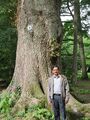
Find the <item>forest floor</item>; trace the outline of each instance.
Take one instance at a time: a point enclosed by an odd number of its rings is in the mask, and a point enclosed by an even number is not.
[[[10,115],[9,118],[7,113],[3,114],[0,114],[0,120],[30,120],[31,115],[31,114],[34,115],[36,114],[37,115],[36,118],[39,114],[41,118],[42,115],[50,114],[48,115],[52,115],[51,114],[48,110],[43,108],[43,107],[38,108],[38,105],[36,108],[35,106],[33,107],[28,109],[27,113],[24,112],[26,111],[21,110],[23,111],[19,111],[14,117],[16,118],[13,118],[13,114],[12,116],[10,112],[9,115]],[[71,91],[70,92],[74,95],[76,99],[82,103],[90,103],[90,80],[85,81],[83,80],[78,80],[77,84],[74,86],[73,86]],[[71,115],[72,119],[69,120],[89,120],[90,120],[90,119],[86,118],[85,119],[83,118],[77,119],[74,114],[74,118],[76,119],[73,119],[73,118]],[[3,89],[0,89],[0,93],[2,93],[2,91],[6,89],[4,86]],[[36,119],[32,119],[31,117],[31,120],[35,120]],[[10,108],[6,109],[9,110],[9,109]],[[70,116],[69,113],[68,115]],[[44,113],[43,111],[44,109]],[[81,115],[80,117],[82,117]],[[52,118],[51,120],[53,120]],[[31,111],[33,112],[30,112]],[[8,118],[10,119],[7,119]]]
[[[73,86],[72,91],[72,93],[75,97],[76,98],[82,103],[90,103],[90,80],[79,80],[75,86]]]
[[[90,103],[90,80],[78,80],[77,84],[75,86],[74,84],[72,88],[71,89],[71,94],[73,94],[76,99],[82,103]],[[0,89],[0,93],[3,93],[1,92],[7,88],[6,84],[4,82],[5,85],[1,86]]]

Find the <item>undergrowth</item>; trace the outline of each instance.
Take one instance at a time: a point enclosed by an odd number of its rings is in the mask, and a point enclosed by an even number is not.
[[[18,89],[17,91],[10,94],[11,93],[3,92],[0,96],[0,120],[16,120],[18,117],[18,120],[20,119],[21,120],[21,119],[24,120],[54,120],[54,117],[53,112],[52,112],[49,110],[47,108],[45,105],[46,104],[40,103],[37,105],[28,106],[28,107],[21,109],[23,110],[17,111],[13,116],[12,111],[12,109],[19,98],[20,96],[20,92]],[[75,119],[75,114],[74,116],[71,112],[67,112],[67,115],[69,120],[90,120],[90,119],[83,116],[82,116],[78,119],[77,118]]]

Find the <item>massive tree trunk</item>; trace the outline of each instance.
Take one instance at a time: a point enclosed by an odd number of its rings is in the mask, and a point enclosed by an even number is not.
[[[84,46],[82,34],[82,28],[80,14],[80,5],[79,0],[77,0],[76,3],[76,9],[77,7],[76,11],[77,15],[76,13],[77,21],[77,27],[78,35],[77,33],[78,39],[78,40],[80,52],[81,63],[82,69],[82,79],[87,79],[88,77],[86,69],[86,61],[85,57]]]
[[[32,97],[38,97],[38,98],[43,95],[43,93],[47,94],[47,83],[48,75],[50,75],[50,53],[53,51],[50,51],[51,47],[50,45],[52,40],[54,39],[56,41],[60,38],[61,34],[60,17],[60,0],[22,0],[18,2],[18,18],[17,22],[18,34],[18,43],[17,47],[16,64],[12,82],[8,88],[8,90],[12,90],[18,88],[16,87],[20,87],[21,89],[21,96],[22,100],[31,98]]]

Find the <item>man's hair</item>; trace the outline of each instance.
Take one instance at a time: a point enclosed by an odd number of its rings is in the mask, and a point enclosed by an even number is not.
[[[55,69],[53,68],[58,68],[58,70],[60,70],[59,66],[55,65],[53,66],[52,66],[51,70]]]

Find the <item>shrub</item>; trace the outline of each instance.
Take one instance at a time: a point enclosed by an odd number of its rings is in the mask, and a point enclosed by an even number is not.
[[[32,112],[33,119],[34,118],[37,120],[53,120],[54,118],[53,113],[52,115],[52,111],[51,113],[47,108],[43,108],[43,107],[39,105],[35,105],[31,107],[28,109],[28,112]]]

